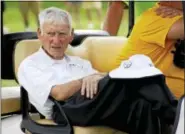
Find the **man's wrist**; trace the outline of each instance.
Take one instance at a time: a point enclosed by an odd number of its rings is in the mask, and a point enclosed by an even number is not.
[[[98,73],[95,75],[99,75],[103,77],[104,77],[108,74],[106,73]]]
[[[77,81],[80,86],[82,85],[83,78],[79,79]]]

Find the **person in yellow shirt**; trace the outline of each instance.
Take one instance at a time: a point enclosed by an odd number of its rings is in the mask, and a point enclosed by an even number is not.
[[[157,4],[150,9],[149,9],[140,16],[140,18],[135,25],[129,38],[127,42],[123,47],[120,54],[118,56],[116,60],[115,67],[119,66],[121,62],[122,61],[129,58],[131,56],[135,54],[144,54],[150,57],[154,63],[156,67],[160,69],[164,74],[166,77],[166,82],[168,86],[176,98],[177,98],[181,97],[184,93],[184,69],[182,69],[174,65],[173,60],[175,55],[171,52],[176,49],[175,48],[175,44],[178,38],[179,39],[184,39],[184,25],[182,13],[172,18],[164,18],[156,14],[156,11],[160,5],[158,2]],[[181,2],[174,2],[170,4],[169,5],[170,1],[166,6],[165,8],[170,7],[174,7],[174,11],[177,10],[181,12],[182,11],[182,7]]]
[[[122,19],[125,14],[125,10],[129,5],[128,1],[123,0],[121,1],[110,1],[108,4],[107,12],[106,13],[103,26],[103,30],[107,31],[110,35],[115,36],[118,34],[119,29],[121,25]],[[154,6],[156,2],[154,1],[136,1],[134,2],[135,12],[135,18],[136,22],[137,20],[141,14],[142,13],[148,9]],[[156,12],[162,16],[165,17],[172,17],[176,16],[179,12],[172,12],[172,10],[168,8],[161,8],[162,6],[160,8],[163,10],[157,10]],[[160,1],[161,5],[166,4],[166,1]]]

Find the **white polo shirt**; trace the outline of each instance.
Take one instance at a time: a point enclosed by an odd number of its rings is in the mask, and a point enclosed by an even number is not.
[[[42,48],[40,48],[39,51],[26,58],[21,64],[18,70],[18,80],[21,86],[22,86],[27,90],[29,98],[29,101],[35,106],[37,110],[47,118],[50,119],[52,114],[52,112],[53,102],[49,99],[48,98],[50,94],[51,88],[55,85],[62,84],[85,77],[86,76],[96,73],[97,71],[93,69],[90,62],[86,60],[80,58],[76,56],[69,56],[65,55],[65,57],[61,60],[55,60],[48,56]]]

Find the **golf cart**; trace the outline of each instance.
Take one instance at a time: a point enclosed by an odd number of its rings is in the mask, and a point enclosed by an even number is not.
[[[127,40],[127,38],[121,37],[110,37],[107,33],[103,31],[103,35],[102,37],[92,37],[92,33],[87,32],[84,36],[86,36],[78,43],[74,43],[74,46],[78,46],[76,47],[70,47],[67,51],[68,54],[82,57],[82,58],[90,60],[94,67],[100,71],[102,72],[106,72],[112,69],[113,68],[109,68],[108,64],[110,64],[118,53],[119,53],[121,47]],[[72,133],[72,132],[76,134],[80,133],[81,134],[86,134],[90,132],[100,132],[108,134],[109,133],[119,133],[121,134],[121,132],[114,130],[110,128],[96,127],[85,127],[73,126],[73,131],[71,131],[71,129],[69,125],[59,124],[54,123],[52,120],[48,120],[43,118],[43,116],[39,114],[39,118],[41,119],[34,119],[32,116],[32,111],[30,108],[30,104],[28,99],[28,95],[26,91],[23,87],[20,87],[21,91],[21,105],[22,119],[21,128],[23,132],[35,134],[53,134]],[[8,75],[3,76],[10,78],[11,75],[13,76],[11,78],[16,79],[17,70],[20,63],[23,59],[31,54],[37,50],[40,46],[39,42],[36,37],[37,36],[30,36],[32,37],[20,39],[23,40],[17,43],[14,43],[12,54],[13,52],[13,57],[11,61],[12,63],[13,61],[12,70],[11,68],[12,73]],[[129,29],[130,32],[134,24],[134,18],[129,15],[130,18]],[[130,3],[129,10],[130,14],[133,14],[134,8],[134,3],[132,0]],[[65,118],[67,123],[65,124],[70,124],[65,114],[61,108],[61,113],[64,118]],[[108,63],[106,59],[107,55],[105,56],[101,54],[110,54],[107,56],[111,57]],[[118,45],[117,46],[113,45],[115,40],[116,40]],[[101,36],[102,34],[98,32],[95,36]],[[26,50],[26,53],[20,53],[20,49],[22,51]],[[10,72],[11,71],[7,71],[7,74]],[[57,105],[57,101],[54,101],[56,104]],[[75,38],[79,39],[77,36]],[[88,38],[84,38],[88,36]],[[6,69],[6,65],[4,68]],[[114,53],[111,52],[114,51]]]

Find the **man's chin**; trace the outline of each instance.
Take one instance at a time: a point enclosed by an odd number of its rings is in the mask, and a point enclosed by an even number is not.
[[[59,54],[61,55],[55,55],[51,56],[53,57],[53,59],[57,60],[61,60],[63,57],[63,55]]]

